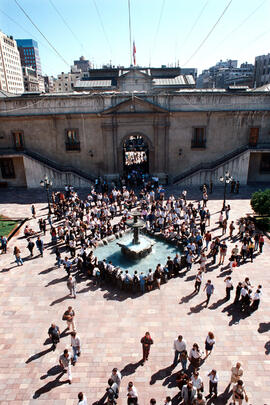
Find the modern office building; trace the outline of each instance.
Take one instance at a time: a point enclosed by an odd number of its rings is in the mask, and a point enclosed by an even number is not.
[[[254,81],[254,87],[259,87],[270,83],[270,53],[268,54],[255,57]]]
[[[12,36],[8,36],[0,31],[0,89],[12,93],[23,93],[24,89],[22,71],[20,57],[16,42]]]
[[[31,67],[36,70],[37,74],[41,76],[42,74],[41,63],[39,54],[38,43],[32,39],[16,39],[17,45],[20,53],[21,63],[22,66]]]

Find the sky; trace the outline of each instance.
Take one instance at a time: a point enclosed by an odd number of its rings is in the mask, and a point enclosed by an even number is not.
[[[152,66],[157,67],[162,65],[186,67],[195,67],[200,71],[214,65],[220,60],[237,59],[239,64],[245,62],[254,63],[255,56],[270,53],[270,0],[130,0],[131,20],[131,35],[136,45],[136,59],[139,66]],[[128,0],[16,0],[59,54],[55,52],[22,12],[14,0],[0,0],[0,30],[8,35],[12,35],[15,39],[30,38],[38,41],[43,74],[54,75],[69,71],[73,61],[83,55],[93,63],[94,67],[100,67],[104,64],[120,65],[126,67],[130,66],[130,54]]]

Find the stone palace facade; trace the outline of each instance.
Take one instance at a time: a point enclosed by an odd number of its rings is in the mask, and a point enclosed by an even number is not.
[[[138,69],[130,69],[119,80],[119,89],[112,91],[104,89],[79,93],[35,94],[11,95],[1,91],[0,98],[0,186],[10,186],[39,187],[40,181],[46,173],[58,188],[68,183],[83,187],[88,186],[98,175],[113,181],[123,174],[124,160],[124,143],[134,135],[142,137],[147,147],[148,169],[150,175],[158,176],[161,181],[185,185],[207,183],[211,180],[217,184],[221,175],[228,169],[234,178],[244,184],[251,182],[270,182],[270,91],[264,88],[251,90],[239,88],[198,90],[176,88],[174,82],[164,79],[154,86],[152,78]]]

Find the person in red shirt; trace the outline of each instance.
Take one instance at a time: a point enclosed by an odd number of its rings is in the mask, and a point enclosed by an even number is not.
[[[145,361],[148,360],[149,355],[150,351],[150,347],[153,343],[153,341],[151,337],[149,332],[146,332],[144,338],[143,336],[141,340],[143,352],[143,365]]]
[[[260,234],[259,239],[259,253],[261,254],[263,250],[264,240],[264,238],[262,234]]]

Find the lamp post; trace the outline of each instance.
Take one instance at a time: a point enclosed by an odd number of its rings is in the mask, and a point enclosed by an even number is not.
[[[50,187],[52,187],[52,181],[49,179],[48,178],[46,174],[44,178],[44,179],[40,181],[40,183],[41,187],[45,187],[43,188],[45,189],[47,194],[48,208],[48,213],[51,214],[52,214],[50,203],[50,199],[49,192]]]
[[[226,171],[224,175],[219,178],[220,182],[223,183],[224,183],[224,192],[223,207],[223,211],[225,210],[226,202],[226,196],[227,184],[231,183],[233,179],[230,174],[229,171]]]

